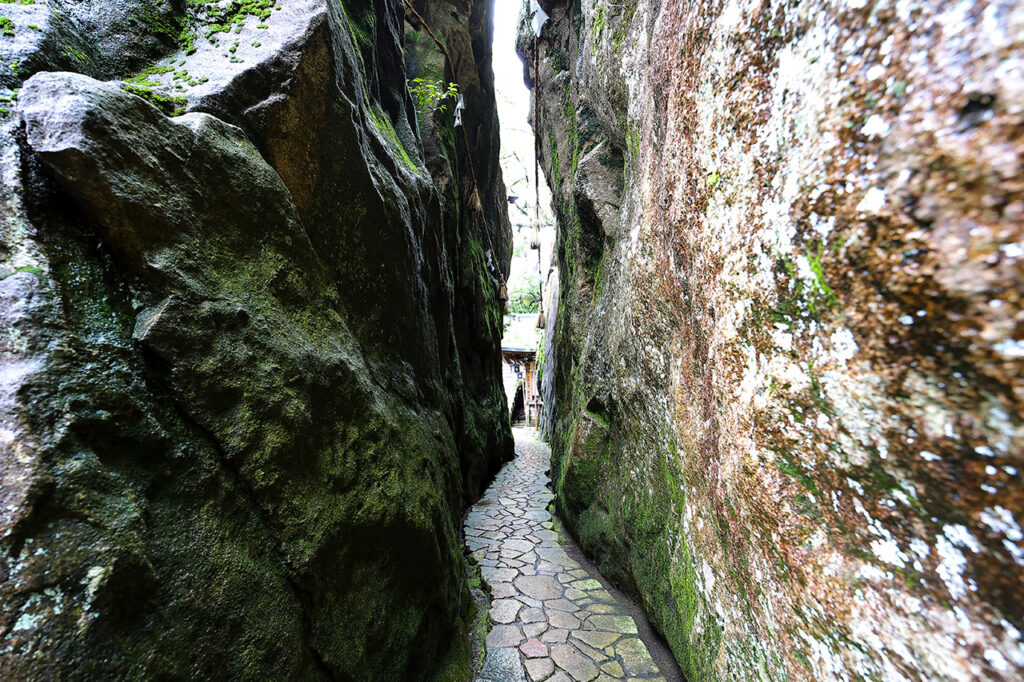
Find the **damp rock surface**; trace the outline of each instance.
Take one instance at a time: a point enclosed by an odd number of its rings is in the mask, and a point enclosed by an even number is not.
[[[1018,2],[692,2],[583,0],[540,2],[550,17],[538,36],[524,19],[518,44],[540,113],[534,122],[559,221],[557,314],[544,349],[545,412],[552,425],[552,475],[558,513],[602,572],[641,602],[692,680],[1013,680],[1024,676],[1024,536],[1021,303],[1024,262],[1021,193],[1024,7]]]

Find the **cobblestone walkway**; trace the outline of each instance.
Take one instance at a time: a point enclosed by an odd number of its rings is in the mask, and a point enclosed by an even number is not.
[[[556,525],[547,507],[553,496],[547,487],[550,451],[527,431],[516,429],[516,459],[504,467],[482,499],[470,510],[465,523],[466,544],[480,565],[484,581],[489,585],[493,600],[489,616],[492,628],[486,639],[487,652],[479,682],[580,682],[624,680],[663,680],[644,643],[637,636],[636,623],[605,588],[564,552]]]

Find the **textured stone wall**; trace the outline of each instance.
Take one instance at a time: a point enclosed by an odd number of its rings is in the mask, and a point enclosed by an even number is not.
[[[583,0],[541,3],[551,16],[537,44],[544,163],[559,215],[560,309],[546,357],[555,382],[554,474],[559,512],[604,571],[639,598],[691,679],[1010,680],[1024,676],[1024,565],[1022,467],[1024,205],[1021,201],[1024,110],[1024,7],[1021,3],[859,0],[847,2],[707,2]],[[533,35],[524,24],[518,47],[530,65],[536,52]]]
[[[512,450],[499,374],[501,320],[498,283],[508,265],[509,231],[497,154],[489,52],[473,50],[491,31],[487,2],[420,2],[449,17],[448,45],[465,87],[467,141],[453,142],[444,165],[422,142],[453,121],[418,116],[406,85],[404,4],[396,0],[189,3],[118,0],[63,3],[2,4],[12,28],[0,37],[0,608],[0,677],[14,679],[388,679],[467,678],[472,664],[467,624],[472,608],[458,533],[462,512]],[[469,157],[481,182],[481,211],[470,207]]]

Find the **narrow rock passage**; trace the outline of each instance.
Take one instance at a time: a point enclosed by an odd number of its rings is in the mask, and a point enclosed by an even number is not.
[[[465,523],[466,544],[481,567],[483,578],[490,588],[493,600],[489,616],[492,628],[486,639],[487,654],[479,679],[483,682],[539,681],[578,682],[622,680],[663,680],[647,648],[638,636],[637,625],[621,604],[576,562],[568,556],[560,541],[557,522],[547,510],[553,495],[547,487],[550,452],[547,446],[536,440],[529,431],[516,429],[516,458],[502,469],[489,489],[468,514]]]

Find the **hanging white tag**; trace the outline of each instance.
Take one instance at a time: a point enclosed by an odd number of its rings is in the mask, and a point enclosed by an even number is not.
[[[542,29],[549,17],[536,0],[531,0],[531,12],[533,13],[532,22],[532,26],[534,31],[535,37],[540,37]]]
[[[465,108],[463,95],[459,94],[457,103],[455,109],[454,113],[455,121],[454,125],[458,126],[462,125],[462,116],[461,112]]]

